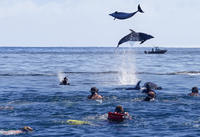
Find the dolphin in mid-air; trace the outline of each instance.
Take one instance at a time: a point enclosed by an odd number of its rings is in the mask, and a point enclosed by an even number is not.
[[[140,32],[136,32],[131,29],[129,30],[132,32],[121,39],[120,40],[118,43],[117,47],[119,47],[119,45],[129,41],[140,41],[140,44],[144,43],[145,41],[150,39],[155,38],[153,36]]]
[[[127,19],[135,15],[137,12],[144,13],[139,4],[138,6],[138,10],[135,12],[131,13],[119,12],[117,11],[111,14],[108,14],[113,17],[114,17],[114,21],[116,19],[124,20],[122,19]]]

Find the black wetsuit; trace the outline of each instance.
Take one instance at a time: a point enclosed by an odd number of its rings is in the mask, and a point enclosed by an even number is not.
[[[152,101],[150,100],[155,99],[149,96],[148,96],[143,100],[146,101]]]
[[[70,85],[70,83],[68,83],[68,79],[64,79],[60,84],[61,85]]]

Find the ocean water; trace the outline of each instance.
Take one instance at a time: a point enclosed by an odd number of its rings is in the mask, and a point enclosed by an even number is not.
[[[34,129],[33,133],[16,135],[22,137],[58,137],[74,136],[79,137],[110,136],[153,136],[157,137],[170,136],[178,137],[189,136],[200,136],[200,97],[191,97],[187,96],[193,86],[200,86],[200,49],[196,48],[167,48],[168,52],[163,55],[145,55],[143,50],[151,50],[148,48],[120,48],[116,50],[115,48],[38,48],[0,47],[0,130],[5,130],[18,129],[24,126],[30,126]],[[153,82],[163,87],[163,90],[156,91],[158,96],[154,102],[146,102],[142,101],[146,95],[138,91],[131,90],[127,91],[119,88],[133,87],[138,80],[142,80],[141,85],[149,81]],[[106,118],[106,113],[114,111],[116,105],[122,105],[124,108],[133,118],[132,120],[127,120],[121,123],[110,123]],[[90,94],[89,89],[94,86],[99,87],[99,93],[105,97],[102,101],[87,100],[87,96]],[[65,121],[70,119],[88,121],[91,125],[68,125]],[[64,76],[68,76],[71,86],[62,86],[58,83]]]

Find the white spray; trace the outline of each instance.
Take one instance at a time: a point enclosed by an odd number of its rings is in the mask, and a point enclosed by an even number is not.
[[[57,75],[60,82],[64,79],[65,75],[63,72],[58,72],[58,74]]]
[[[138,79],[136,75],[135,62],[135,52],[134,54],[133,50],[129,49],[125,48],[127,49],[123,49],[123,52],[119,51],[121,52],[116,52],[116,53],[118,56],[118,62],[119,60],[118,68],[119,72],[120,72],[118,76],[119,80],[119,84],[126,85],[133,85],[137,83],[138,81]],[[132,42],[131,45],[133,44]]]

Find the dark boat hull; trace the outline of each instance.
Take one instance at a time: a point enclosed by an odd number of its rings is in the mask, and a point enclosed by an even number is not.
[[[161,50],[157,51],[144,51],[145,54],[163,54],[167,52],[167,50]]]

